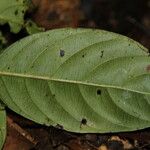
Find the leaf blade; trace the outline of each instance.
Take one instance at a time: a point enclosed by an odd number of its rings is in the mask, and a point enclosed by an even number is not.
[[[150,92],[148,83],[150,74],[145,68],[149,65],[150,59],[148,56],[147,50],[140,45],[125,37],[104,31],[84,29],[58,29],[44,33],[36,34],[18,42],[7,49],[0,57],[0,71],[1,79],[5,83],[1,83],[0,93],[3,93],[2,98],[3,100],[10,108],[28,118],[41,124],[54,125],[54,126],[58,124],[63,125],[66,130],[77,132],[106,132],[129,131],[149,127],[150,123],[148,116],[150,112],[149,99]],[[140,105],[136,105],[136,114],[131,111],[126,110],[131,110],[129,106],[123,107],[123,103],[125,99],[122,95],[122,92],[119,97],[119,90],[125,92],[133,93],[132,94],[134,101],[131,107],[136,104],[136,98],[141,94],[142,108],[141,110]],[[148,74],[140,79],[140,84],[133,80],[132,81],[132,87],[130,84],[126,84],[132,79],[143,74]],[[86,125],[82,125],[82,119],[86,119],[87,121]],[[118,99],[121,95],[122,103],[117,103]],[[11,95],[8,97],[7,92]],[[3,62],[8,59],[10,61]],[[112,109],[118,110],[116,112]],[[113,96],[117,93],[117,96]],[[106,108],[108,104],[108,110]],[[143,114],[141,118],[140,114]]]

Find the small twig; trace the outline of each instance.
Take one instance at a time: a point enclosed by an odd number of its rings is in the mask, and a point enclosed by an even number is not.
[[[33,138],[28,132],[23,129],[17,124],[9,117],[7,117],[7,122],[8,126],[14,129],[21,135],[29,141],[35,145],[37,145],[38,141]]]

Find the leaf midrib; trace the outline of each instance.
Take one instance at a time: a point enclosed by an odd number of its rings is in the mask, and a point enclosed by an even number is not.
[[[73,80],[59,79],[59,78],[57,79],[52,77],[44,76],[35,75],[29,74],[18,73],[10,72],[0,71],[0,76],[18,77],[23,78],[35,79],[40,80],[51,81],[60,82],[74,84],[84,85],[91,86],[101,87],[106,88],[110,88],[123,90],[137,93],[142,94],[150,95],[150,93],[148,92],[144,92],[135,90],[129,89],[123,87],[110,85],[99,84],[83,81],[77,81]]]

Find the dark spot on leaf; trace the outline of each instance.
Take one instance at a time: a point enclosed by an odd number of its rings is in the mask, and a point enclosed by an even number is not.
[[[129,78],[133,78],[134,76],[133,75],[129,75]]]
[[[51,122],[49,118],[46,118],[47,122]]]
[[[148,65],[146,69],[149,73],[150,70],[150,65]]]
[[[87,123],[87,121],[84,117],[81,121],[82,126],[83,125],[86,125]]]
[[[101,90],[99,88],[97,91],[97,95],[101,95]]]
[[[127,45],[130,46],[132,44]]]
[[[65,55],[65,51],[64,50],[60,50],[60,57],[63,57]]]
[[[23,9],[22,11],[23,15],[25,12]]]
[[[85,55],[83,53],[82,57],[84,58]]]
[[[59,124],[58,123],[55,127],[58,129],[63,129],[63,126]]]
[[[11,67],[7,67],[8,71],[10,68]]]
[[[100,56],[102,59],[104,52],[105,51],[101,51],[101,56]]]
[[[134,59],[134,57],[130,57],[133,59]]]
[[[55,94],[51,95],[54,97],[55,97]]]
[[[18,15],[18,10],[15,10],[15,15]]]

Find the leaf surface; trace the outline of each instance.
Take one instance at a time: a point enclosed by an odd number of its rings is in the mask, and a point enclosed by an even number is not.
[[[0,56],[0,94],[3,101],[8,107],[27,118],[39,123],[53,126],[60,125],[65,129],[70,131],[83,133],[88,132],[97,132],[101,133],[108,132],[131,131],[146,128],[150,126],[150,62],[150,58],[147,49],[142,46],[138,43],[126,37],[116,34],[100,30],[80,29],[59,29],[33,35],[17,42],[5,50]]]

